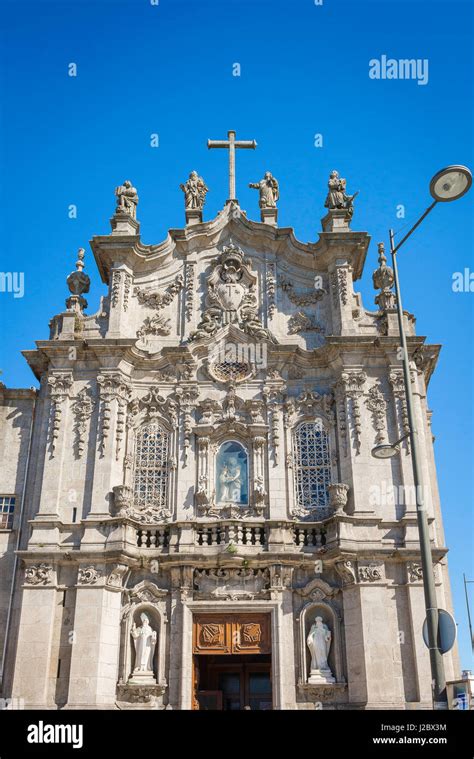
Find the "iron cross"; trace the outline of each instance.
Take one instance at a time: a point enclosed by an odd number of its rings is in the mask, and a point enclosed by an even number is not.
[[[228,133],[228,140],[214,140],[208,139],[208,148],[225,148],[229,150],[229,197],[227,202],[233,201],[237,203],[235,188],[235,148],[250,149],[254,149],[258,146],[255,140],[235,140],[236,131],[230,130]]]

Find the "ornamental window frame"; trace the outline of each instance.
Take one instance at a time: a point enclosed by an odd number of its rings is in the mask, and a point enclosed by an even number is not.
[[[173,441],[172,440],[172,431],[167,423],[161,418],[153,418],[144,421],[136,427],[134,431],[133,448],[133,462],[130,480],[130,484],[133,495],[133,504],[138,509],[143,509],[156,508],[160,510],[168,510],[171,489],[170,474],[171,469],[170,462]],[[166,438],[166,448],[161,457],[161,465],[152,467],[140,465],[137,458],[142,435],[147,428],[157,428]],[[164,493],[160,498],[159,502],[154,498],[151,499],[147,497],[143,500],[138,497],[136,484],[137,470],[141,468],[153,473],[157,471],[161,473],[159,478],[162,484],[164,483]],[[148,477],[148,485],[151,481]]]
[[[308,517],[320,514],[322,518],[329,509],[329,485],[336,480],[333,460],[334,432],[333,426],[322,414],[314,416],[305,415],[300,417],[292,427],[291,436],[293,479],[293,512],[300,517]],[[303,425],[311,425],[316,425],[324,433],[326,442],[325,449],[326,463],[320,465],[316,464],[304,466],[300,461],[298,455],[297,434]],[[299,494],[300,486],[298,473],[304,469],[312,471],[322,469],[327,469],[326,485],[325,489],[326,495],[324,504],[312,502],[308,504],[303,502]]]

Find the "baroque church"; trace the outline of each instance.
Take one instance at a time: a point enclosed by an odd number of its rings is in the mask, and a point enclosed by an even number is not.
[[[170,230],[164,242],[147,246],[141,242],[137,191],[129,181],[118,187],[110,234],[94,236],[90,243],[100,278],[108,289],[95,313],[86,314],[90,282],[83,248],[67,281],[66,309],[51,317],[49,338],[22,352],[40,386],[38,390],[0,387],[1,511],[0,641],[2,648],[2,696],[18,708],[219,710],[384,709],[432,708],[429,655],[421,634],[425,612],[410,447],[406,438],[395,459],[379,460],[370,455],[375,445],[403,437],[408,425],[391,270],[380,243],[374,276],[375,306],[367,309],[355,287],[363,272],[370,236],[352,229],[354,200],[336,171],[331,173],[319,237],[315,242],[300,243],[291,228],[278,226],[278,182],[270,172],[251,186],[259,197],[260,221],[251,220],[235,198],[235,148],[256,146],[237,142],[232,131],[227,142],[208,145],[229,150],[229,198],[214,220],[203,220],[207,186],[195,171],[181,187],[185,206],[185,227]],[[424,476],[439,607],[451,610],[447,562],[426,393],[440,348],[416,335],[414,315],[405,313]],[[444,657],[448,680],[459,673],[454,651]]]

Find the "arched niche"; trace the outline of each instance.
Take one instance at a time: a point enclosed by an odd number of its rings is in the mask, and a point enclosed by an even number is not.
[[[124,684],[128,683],[132,675],[135,664],[135,652],[131,631],[134,622],[139,627],[141,623],[140,616],[143,612],[148,615],[151,627],[157,632],[157,640],[153,660],[153,672],[157,685],[166,685],[165,668],[167,627],[166,598],[168,592],[160,589],[153,583],[145,581],[138,584],[129,594],[129,601],[122,611],[121,651],[120,664],[120,682]]]
[[[324,593],[319,593],[321,597],[310,601],[304,605],[300,612],[299,618],[300,640],[300,662],[301,682],[307,684],[310,670],[311,655],[306,642],[310,629],[316,617],[321,616],[323,621],[329,628],[332,634],[331,646],[328,658],[329,667],[337,683],[345,682],[343,674],[342,640],[340,618],[330,601],[324,599]]]
[[[221,442],[217,451],[215,466],[215,478],[216,500],[217,504],[233,504],[237,506],[248,507],[250,494],[249,489],[250,462],[247,448],[239,440],[229,439]]]

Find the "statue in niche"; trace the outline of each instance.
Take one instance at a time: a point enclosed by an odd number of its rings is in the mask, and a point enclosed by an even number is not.
[[[157,632],[151,627],[148,615],[144,612],[140,614],[141,625],[137,627],[135,622],[132,624],[131,635],[134,641],[135,653],[135,667],[133,673],[134,677],[138,673],[147,673],[148,675],[153,672],[153,660],[155,648],[157,640]]]
[[[323,621],[321,616],[316,616],[307,638],[307,643],[311,656],[311,668],[308,683],[312,684],[325,683],[330,683],[335,681],[328,663],[328,657],[331,644],[332,635],[328,627]]]
[[[346,195],[346,179],[339,177],[339,173],[337,171],[333,170],[330,175],[328,183],[328,192],[324,206],[330,210],[339,209],[346,209],[352,217],[353,212],[353,202],[358,194],[358,190],[354,195]]]
[[[279,198],[279,187],[278,182],[268,170],[261,181],[257,183],[249,183],[249,188],[258,189],[259,191],[259,208],[276,208],[276,203]]]
[[[199,176],[196,171],[192,171],[186,183],[180,185],[180,189],[184,192],[185,204],[185,209],[202,210],[204,206],[208,189],[202,177]]]
[[[220,503],[224,503],[240,505],[248,505],[248,477],[247,472],[248,468],[246,452],[241,444],[233,441],[229,441],[221,446],[218,454],[216,472],[218,500]]]
[[[117,203],[116,212],[121,212],[130,216],[134,219],[136,219],[136,209],[138,202],[138,196],[136,188],[133,187],[130,180],[126,180],[123,184],[115,189],[115,195],[117,198]]]

